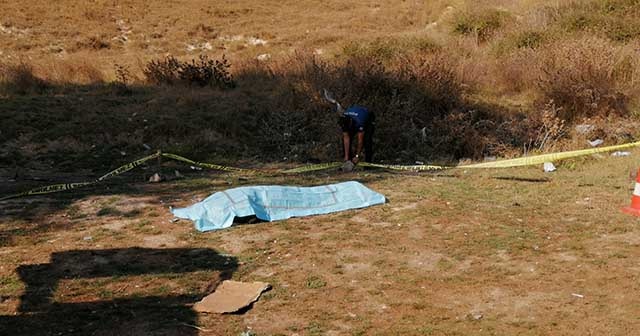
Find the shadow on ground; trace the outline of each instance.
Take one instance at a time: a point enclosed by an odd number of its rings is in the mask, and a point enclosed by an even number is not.
[[[50,263],[19,266],[16,271],[25,285],[17,316],[0,316],[0,329],[7,335],[66,335],[71,334],[88,335],[195,335],[198,331],[194,328],[198,323],[196,314],[190,306],[212,290],[224,279],[229,279],[238,266],[236,258],[222,255],[211,249],[161,249],[127,248],[122,249],[88,250],[72,250],[52,254]],[[145,279],[169,274],[173,277],[187,279],[194,272],[209,272],[211,285],[195,293],[175,295],[152,295],[146,296],[130,295],[109,300],[89,301],[71,298],[69,302],[54,302],[54,296],[63,280],[79,280],[96,281],[107,278],[123,281],[129,287],[136,283],[127,282],[127,277],[140,276]],[[145,286],[144,282],[137,286]]]

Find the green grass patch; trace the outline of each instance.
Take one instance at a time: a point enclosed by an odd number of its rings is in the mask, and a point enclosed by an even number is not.
[[[105,206],[98,210],[99,211],[95,214],[98,216],[118,216],[122,214],[119,210],[113,207],[109,206]]]
[[[317,276],[311,276],[309,277],[308,277],[305,284],[307,289],[317,289],[325,287],[327,283],[321,278]]]

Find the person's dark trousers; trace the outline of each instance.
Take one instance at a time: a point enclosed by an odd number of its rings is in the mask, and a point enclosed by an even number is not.
[[[371,112],[369,121],[365,124],[364,131],[364,135],[363,148],[365,156],[365,162],[373,163],[372,162],[374,154],[373,137],[375,129],[375,117]],[[349,131],[349,135],[352,143],[356,137],[357,132],[353,131]],[[354,155],[353,150],[353,144],[350,149],[349,158],[353,158]],[[343,133],[348,130],[343,129]],[[343,154],[344,156],[344,149]]]

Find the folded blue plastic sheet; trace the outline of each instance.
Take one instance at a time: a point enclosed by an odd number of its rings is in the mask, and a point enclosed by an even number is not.
[[[312,187],[268,186],[256,186],[235,188],[215,193],[204,200],[185,208],[171,209],[172,213],[179,218],[192,220],[199,231],[207,231],[226,228],[231,226],[235,217],[243,217],[253,215],[262,220],[269,221],[282,220],[288,218],[330,213],[334,212],[366,207],[385,203],[385,197],[381,194],[374,191],[355,181],[336,184]]]

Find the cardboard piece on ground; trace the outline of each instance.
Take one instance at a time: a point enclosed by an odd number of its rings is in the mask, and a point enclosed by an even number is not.
[[[194,308],[197,312],[216,313],[231,313],[236,312],[256,301],[260,297],[261,293],[267,290],[271,287],[268,283],[258,282],[246,283],[228,280],[225,280],[216,288],[215,292],[207,296],[195,304]]]

